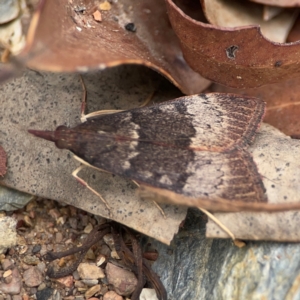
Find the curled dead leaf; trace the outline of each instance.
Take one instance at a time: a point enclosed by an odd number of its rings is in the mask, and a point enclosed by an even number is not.
[[[84,14],[74,9],[77,3],[69,4],[56,0],[54,1],[46,1],[43,8],[37,12],[33,22],[39,22],[35,32],[30,35],[30,41],[31,49],[29,53],[32,57],[28,62],[28,66],[33,69],[53,71],[78,71],[82,72],[116,66],[122,64],[140,64],[151,68],[161,73],[186,94],[199,93],[211,83],[191,69],[184,60],[177,38],[169,24],[165,7],[162,0],[144,1],[139,1],[133,4],[128,0],[111,3],[111,10],[102,10],[102,23],[96,22],[89,11],[95,6],[92,1],[86,1]],[[127,24],[133,24],[137,32],[124,29]]]
[[[300,6],[300,1],[298,0],[250,0],[250,1],[262,4],[269,5],[277,6],[282,7],[296,7]]]
[[[230,29],[207,24],[191,19],[170,0],[166,0],[169,17],[173,28],[180,40],[183,53],[186,60],[191,67],[205,77],[216,82],[232,87],[239,88],[259,87],[265,84],[279,82],[284,79],[288,79],[300,76],[299,64],[300,42],[285,44],[274,43],[263,37],[259,26],[247,26]]]

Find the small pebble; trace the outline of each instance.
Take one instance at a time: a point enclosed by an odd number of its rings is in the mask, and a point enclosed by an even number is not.
[[[143,288],[139,297],[140,300],[158,300],[158,298],[156,293],[154,289],[147,288]]]
[[[102,265],[106,260],[105,256],[100,254],[97,258],[96,263],[96,264],[98,267]]]
[[[90,248],[87,252],[85,256],[85,258],[93,261],[96,259],[95,255],[92,249]]]
[[[70,276],[66,276],[58,279],[56,281],[64,285],[64,286],[69,288],[73,286],[74,279],[72,275],[68,275]]]
[[[49,210],[49,214],[53,219],[57,220],[61,215],[59,211],[56,209],[54,208]]]
[[[57,232],[55,235],[55,242],[57,243],[61,243],[63,239],[63,236],[61,232]]]
[[[75,280],[79,280],[80,278],[78,271],[76,271],[78,270],[74,271],[72,275],[73,275],[74,279]]]
[[[42,244],[40,251],[40,255],[43,256],[48,252],[47,247],[45,244],[43,246]]]
[[[35,209],[37,206],[37,202],[35,201],[30,201],[26,206],[26,211],[28,212]]]
[[[12,300],[22,300],[22,296],[20,295],[13,295],[12,298]]]
[[[110,257],[111,252],[110,248],[106,245],[105,244],[101,246],[100,253],[104,256],[108,258]]]
[[[93,229],[93,227],[91,223],[89,223],[84,229],[84,233],[85,233],[89,234]]]
[[[104,300],[123,300],[123,297],[119,295],[115,292],[114,291],[110,291],[106,293],[105,292],[103,299]]]
[[[45,289],[38,291],[37,291],[36,295],[36,299],[39,300],[46,300],[51,299],[54,292],[55,291],[51,288],[45,288]]]
[[[98,284],[98,280],[94,279],[83,279],[82,282],[86,285],[90,287],[95,285]]]
[[[77,229],[78,222],[76,218],[71,217],[68,221],[69,221],[69,224],[72,229]]]
[[[22,286],[22,279],[20,274],[17,268],[14,268],[12,271],[11,278],[12,276],[12,281],[9,283],[0,283],[0,292],[7,294],[15,295],[20,293]]]
[[[30,268],[24,272],[23,277],[25,284],[29,287],[35,287],[41,284],[43,280],[43,277],[41,271],[36,267],[32,267]]]
[[[37,267],[42,273],[45,272],[46,266],[45,262],[41,262],[37,264]]]
[[[40,244],[36,244],[36,246],[35,244],[32,250],[32,253],[35,254],[39,252],[40,252],[40,251],[42,247]]]
[[[109,233],[110,234],[106,234],[103,238],[104,242],[108,245],[111,250],[115,250],[114,239],[113,240],[113,235]]]
[[[43,282],[38,286],[37,290],[38,288],[38,291],[44,290],[46,288],[46,284]]]
[[[95,265],[90,264],[86,263],[82,263],[78,266],[77,270],[81,279],[93,279],[104,278],[105,276],[103,270]]]
[[[107,263],[106,268],[106,272],[107,278],[109,283],[113,285],[117,293],[124,296],[129,296],[135,289],[137,285],[137,279],[135,275],[131,272],[129,271],[116,266],[110,263]]]
[[[13,267],[14,265],[12,261],[8,259],[3,259],[1,262],[2,267],[4,271],[5,271]]]
[[[82,281],[77,280],[74,282],[74,286],[78,288],[82,288],[86,286],[85,285]]]
[[[23,300],[29,300],[29,296],[27,294],[23,294],[22,299]]]
[[[85,298],[88,299],[94,295],[101,290],[101,286],[99,284],[97,285],[96,285],[92,287],[85,292]]]
[[[12,274],[12,270],[10,269],[4,272],[2,277],[5,278],[11,275]]]
[[[24,221],[27,226],[29,227],[33,227],[34,225],[31,219],[28,215],[25,215],[24,217]]]
[[[29,290],[29,295],[35,295],[37,292],[37,288],[35,287],[31,287]]]
[[[23,262],[27,264],[28,265],[36,265],[40,262],[39,258],[35,257],[37,256],[26,255],[23,259]]]
[[[7,285],[8,284],[12,282],[12,276],[10,275],[6,277],[5,276],[4,281]],[[11,271],[10,269],[9,271]]]
[[[62,298],[60,292],[58,290],[54,290],[53,297],[52,299],[55,300],[61,300]]]

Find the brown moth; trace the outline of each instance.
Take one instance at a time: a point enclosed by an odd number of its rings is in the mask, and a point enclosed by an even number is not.
[[[134,109],[107,115],[96,116],[89,119],[84,123],[72,128],[60,126],[54,131],[46,131],[28,130],[34,135],[54,142],[58,148],[70,150],[77,156],[94,167],[134,180],[144,186],[143,191],[147,189],[163,194],[169,193],[171,201],[173,194],[184,199],[199,199],[196,201],[189,201],[183,200],[181,204],[187,204],[195,206],[201,206],[201,201],[213,203],[213,208],[219,209],[217,203],[224,201],[234,206],[235,201],[243,203],[255,202],[260,203],[266,203],[267,199],[261,177],[251,156],[246,150],[248,145],[252,142],[264,114],[265,104],[259,99],[234,95],[213,93],[196,95],[184,97],[153,106]],[[230,210],[227,203],[226,210]]]

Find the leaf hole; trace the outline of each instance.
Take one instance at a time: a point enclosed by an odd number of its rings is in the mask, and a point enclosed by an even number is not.
[[[239,48],[238,46],[234,45],[231,46],[226,49],[226,54],[228,58],[234,60],[236,56],[236,52]]]

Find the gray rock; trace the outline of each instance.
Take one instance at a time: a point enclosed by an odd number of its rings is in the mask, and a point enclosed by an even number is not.
[[[21,192],[2,186],[0,186],[0,210],[9,211],[11,211],[23,208],[26,204],[34,198],[34,196],[26,193]]]
[[[250,242],[243,248],[238,248],[232,244],[231,240],[211,240],[205,238],[205,216],[195,210],[189,210],[188,217],[183,228],[175,238],[170,247],[151,239],[152,248],[154,247],[159,251],[159,257],[152,267],[157,272],[166,288],[169,300],[198,299],[275,299],[299,299],[300,293],[299,281],[300,259],[300,248],[298,244],[258,242]]]

